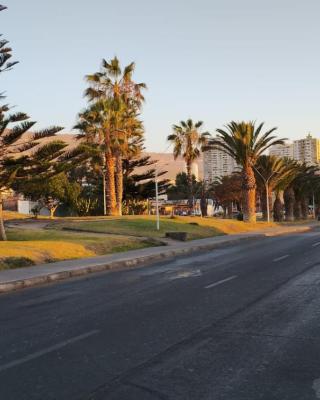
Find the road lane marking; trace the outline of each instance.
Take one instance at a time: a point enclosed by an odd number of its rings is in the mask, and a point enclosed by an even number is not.
[[[236,276],[232,276],[227,278],[205,286],[206,289],[209,289],[217,286],[234,279],[238,277],[235,275]]]
[[[100,332],[99,330],[93,330],[86,333],[61,342],[57,344],[36,352],[24,357],[7,363],[2,365],[0,365],[0,372],[2,372],[8,369],[18,366],[27,362],[33,360],[42,356],[60,349],[66,346],[87,338],[96,334]]]
[[[287,258],[289,257],[288,253],[287,255],[282,256],[274,259],[273,262],[277,262]]]
[[[315,247],[320,245],[320,242],[317,242],[311,245],[313,246],[311,247]]]
[[[198,270],[182,271],[180,271],[174,274],[173,276],[169,277],[169,280],[173,280],[187,278],[194,277],[198,277],[202,275],[202,273],[200,269],[196,269]]]

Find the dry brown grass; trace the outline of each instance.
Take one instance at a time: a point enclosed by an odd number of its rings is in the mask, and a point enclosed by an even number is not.
[[[4,260],[11,257],[20,257],[29,259],[36,263],[42,263],[55,260],[63,260],[95,256],[94,252],[84,247],[83,245],[69,242],[55,241],[29,241],[24,242],[20,241],[9,241],[7,242],[0,242],[0,259]]]

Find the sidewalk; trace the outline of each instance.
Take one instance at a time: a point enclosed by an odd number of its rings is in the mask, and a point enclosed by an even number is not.
[[[55,281],[83,275],[95,272],[133,267],[165,259],[200,251],[206,251],[226,245],[235,244],[240,241],[262,238],[268,236],[275,236],[308,231],[315,227],[315,223],[306,225],[278,227],[255,232],[215,237],[185,242],[175,242],[166,246],[152,247],[120,253],[89,258],[71,260],[39,265],[31,267],[0,271],[0,293],[19,289]]]

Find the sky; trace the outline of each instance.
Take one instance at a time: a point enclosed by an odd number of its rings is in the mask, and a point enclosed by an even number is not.
[[[320,53],[319,49],[320,27],[320,0],[124,0],[120,1],[98,0],[1,0],[9,9],[0,13],[1,32],[13,48],[14,58],[20,63],[1,77],[1,91],[6,90],[7,100],[17,110],[26,112],[38,123],[37,128],[60,124],[69,133],[77,119],[77,115],[86,105],[83,93],[86,86],[84,76],[99,70],[102,58],[109,60],[116,55],[124,66],[134,60],[136,64],[134,80],[148,85],[142,116],[145,123],[147,150],[160,152],[168,150],[167,135],[171,133],[172,124],[188,118],[204,121],[205,130],[212,132],[232,120],[248,120],[265,121],[267,128],[277,126],[279,136],[294,139],[303,138],[309,131],[318,138],[320,127]]]

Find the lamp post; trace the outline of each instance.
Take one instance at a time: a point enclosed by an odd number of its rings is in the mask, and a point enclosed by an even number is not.
[[[312,203],[313,201],[313,218],[316,219],[315,206],[315,196],[313,191]]]
[[[160,222],[159,209],[158,192],[158,180],[157,169],[155,169],[155,186],[156,204],[156,226],[157,230],[160,230]]]
[[[267,216],[267,220],[268,224],[270,221],[270,217],[269,200],[269,186],[268,186],[270,179],[278,172],[274,171],[266,180],[263,176],[258,170],[258,169],[253,166],[253,167],[255,170],[259,175],[262,179],[265,185],[266,197]]]
[[[105,165],[103,165],[102,170],[103,186],[103,213],[105,217],[106,215],[106,185],[105,181],[106,169]]]

